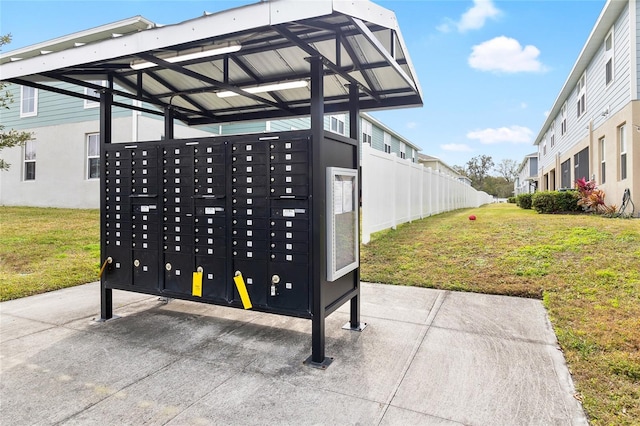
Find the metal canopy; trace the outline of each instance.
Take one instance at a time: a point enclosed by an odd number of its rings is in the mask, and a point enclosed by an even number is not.
[[[151,104],[163,111],[171,110],[173,117],[191,125],[280,118],[310,114],[311,98],[309,57],[320,57],[323,65],[324,109],[326,113],[350,111],[349,85],[357,85],[359,110],[371,110],[422,105],[421,91],[393,12],[367,1],[316,0],[304,3],[291,0],[272,0],[204,16],[174,25],[158,27],[140,17],[87,31],[55,40],[0,56],[0,78],[12,82],[85,98],[84,90],[65,90],[51,86],[52,82],[60,81],[104,91],[95,81],[104,80],[114,95]],[[141,108],[133,103],[118,101],[115,105],[158,113],[159,111]],[[282,82],[294,87],[285,89]]]

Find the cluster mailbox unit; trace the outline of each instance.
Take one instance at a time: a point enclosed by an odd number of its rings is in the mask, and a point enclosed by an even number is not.
[[[310,131],[289,132],[106,145],[102,218],[105,249],[104,257],[110,261],[103,274],[103,283],[107,288],[133,291],[236,307],[246,307],[234,279],[241,275],[252,309],[312,319],[318,315],[313,308],[314,297],[320,297],[325,316],[358,293],[358,220],[357,141],[326,132],[321,140],[314,140]],[[319,143],[327,154],[318,162],[319,170],[314,169],[313,144]],[[324,220],[324,232],[314,233],[313,220]]]

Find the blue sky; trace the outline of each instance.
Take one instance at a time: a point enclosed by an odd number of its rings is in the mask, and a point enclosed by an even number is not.
[[[394,11],[423,91],[424,107],[374,112],[374,116],[421,148],[423,153],[438,157],[451,165],[463,165],[473,156],[488,155],[497,163],[503,159],[522,160],[525,155],[537,151],[532,143],[605,4],[605,0],[510,0],[374,0],[380,5]],[[256,2],[252,0],[220,1],[159,0],[64,1],[0,0],[0,34],[12,33],[13,41],[4,52],[136,15],[141,15],[159,24],[171,24],[200,16],[204,12],[213,12]]]

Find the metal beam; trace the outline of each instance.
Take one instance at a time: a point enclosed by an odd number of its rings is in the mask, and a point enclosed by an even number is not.
[[[366,82],[368,86],[371,90],[377,90],[380,85],[374,84],[366,69],[363,68],[362,64],[352,46],[350,42],[346,42],[342,44],[353,62],[359,70],[361,70],[362,75]],[[339,39],[344,37],[340,36]]]
[[[169,106],[165,108],[164,119],[164,134],[165,140],[170,140],[174,139],[174,122],[173,107]]]
[[[10,79],[9,82],[20,85],[28,86],[34,88],[64,95],[92,101],[96,101],[96,97],[80,93],[43,84],[20,79]],[[135,110],[155,115],[163,115],[162,112],[142,107],[111,101],[111,107],[119,107],[127,109]]]
[[[352,167],[358,171],[358,177],[357,200],[360,200],[361,188],[360,157],[359,141],[361,132],[360,129],[360,123],[359,96],[358,87],[354,85],[349,85],[349,91],[350,107],[349,112],[350,138],[356,141],[354,160]],[[365,327],[360,322],[360,269],[359,265],[353,272],[353,284],[356,291],[354,296],[350,299],[350,320],[346,327],[352,330],[356,330],[360,331]],[[358,217],[355,223],[360,223],[359,202],[355,211]],[[357,233],[358,237],[358,244],[360,244],[359,233]],[[358,258],[358,266],[360,263],[360,259]]]
[[[276,26],[275,29],[301,49],[311,56],[313,57],[317,56],[321,57],[324,65],[325,66],[340,76],[348,82],[359,86],[361,90],[376,100],[381,100],[378,96],[347,73],[335,64],[322,56],[317,50],[295,36],[296,35],[283,26]]]
[[[417,92],[417,89],[414,82],[404,71],[382,45],[376,37],[361,20],[353,17],[350,18],[363,35],[379,53],[385,58],[388,63],[402,78],[411,88]]]
[[[326,368],[331,359],[325,359],[325,304],[323,298],[323,279],[324,273],[321,260],[326,252],[326,236],[324,231],[325,215],[324,201],[325,187],[325,173],[322,167],[324,139],[324,108],[323,63],[320,56],[310,57],[311,79],[311,137],[312,151],[313,189],[311,201],[312,206],[311,210],[317,213],[312,216],[312,240],[319,242],[312,247],[312,284],[313,293],[312,304],[312,356],[306,361],[311,367]]]
[[[112,143],[112,109],[113,95],[110,90],[103,90],[100,95],[100,195],[100,208],[101,212],[106,211],[106,201],[105,197],[106,191],[106,164],[105,145]],[[101,311],[100,320],[105,321],[113,318],[113,306],[112,289],[107,287],[104,275],[100,277],[101,289]],[[109,260],[104,258],[106,251],[106,240],[105,242],[106,226],[105,219],[101,214],[100,228],[101,226],[101,260],[106,264]],[[112,87],[112,79],[110,79],[110,84]]]

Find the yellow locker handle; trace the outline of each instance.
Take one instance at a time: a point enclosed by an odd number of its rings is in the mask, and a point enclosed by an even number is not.
[[[198,297],[202,297],[202,289],[203,273],[203,269],[202,267],[198,267],[196,272],[193,272],[192,281],[192,295]]]
[[[104,262],[101,267],[99,271],[98,279],[102,279],[101,278],[105,270],[107,265],[112,263],[113,261],[112,257],[109,256]]]
[[[241,299],[244,309],[251,309],[252,305],[249,296],[243,277],[240,271],[236,271],[233,279]]]

